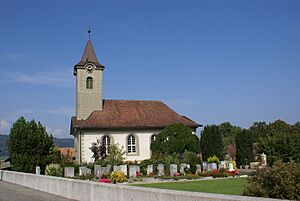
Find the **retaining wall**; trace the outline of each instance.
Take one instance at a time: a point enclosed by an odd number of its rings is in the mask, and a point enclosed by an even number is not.
[[[109,184],[86,181],[64,178],[32,174],[9,171],[4,171],[0,170],[0,180],[24,186],[68,198],[83,201],[94,201],[98,200],[105,201],[218,201],[216,200],[227,201],[243,200],[247,201],[254,200],[259,200],[264,201],[273,199],[258,198],[241,196],[234,196],[218,194],[202,193],[182,191],[166,190],[131,186],[119,184]]]

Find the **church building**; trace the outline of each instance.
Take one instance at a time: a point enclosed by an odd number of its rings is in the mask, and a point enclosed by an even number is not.
[[[70,132],[74,137],[74,141],[75,153],[77,162],[93,162],[92,153],[89,148],[91,144],[99,139],[106,148],[111,144],[118,144],[126,152],[125,157],[125,161],[140,161],[151,157],[150,145],[160,131],[166,126],[177,123],[181,123],[191,128],[195,133],[197,128],[201,125],[184,116],[178,114],[161,101],[131,100],[115,100],[103,99],[102,92],[102,78],[105,67],[98,60],[94,51],[90,38],[89,38],[80,61],[75,65],[73,74],[76,78],[76,116],[71,118],[71,125]]]

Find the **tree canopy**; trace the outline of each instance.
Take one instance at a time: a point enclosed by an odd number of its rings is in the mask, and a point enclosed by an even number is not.
[[[207,160],[208,158],[209,157],[214,155],[218,157],[219,159],[223,159],[224,158],[223,153],[223,147],[222,136],[219,127],[215,125],[210,125],[212,126],[205,126],[204,129],[201,134],[200,143],[202,156],[203,160]]]
[[[37,124],[34,120],[30,121],[26,121],[24,117],[20,117],[13,125],[10,131],[9,135],[8,144],[9,154],[11,159],[12,165],[12,169],[16,171],[29,172],[34,173],[36,166],[40,166],[42,171],[44,170],[46,165],[50,163],[49,155],[53,147],[53,143],[52,136],[48,135],[45,129],[39,121]]]
[[[153,155],[164,155],[173,154],[175,153],[182,154],[186,151],[191,151],[196,153],[200,153],[199,138],[195,135],[193,134],[191,129],[188,127],[182,124],[174,124],[164,128],[157,136],[154,142],[151,143],[151,150]]]

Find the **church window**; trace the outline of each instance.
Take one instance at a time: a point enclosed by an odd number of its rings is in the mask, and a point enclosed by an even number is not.
[[[156,135],[154,133],[151,137],[151,143],[155,141],[156,137]]]
[[[136,140],[134,136],[132,135],[131,134],[128,138],[128,153],[136,153]]]
[[[86,88],[89,89],[93,89],[93,78],[92,77],[88,77],[86,81]]]
[[[111,141],[109,136],[104,136],[102,140],[102,146],[105,147],[106,153],[107,155],[109,152],[110,141]]]

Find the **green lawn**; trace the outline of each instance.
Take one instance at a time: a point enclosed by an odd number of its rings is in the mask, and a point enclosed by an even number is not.
[[[247,182],[246,178],[231,178],[227,179],[220,179],[206,180],[198,181],[176,182],[163,182],[159,183],[139,184],[134,184],[134,186],[139,186],[155,188],[167,189],[178,190],[188,191],[201,192],[213,193],[222,194],[238,195],[242,195]]]

